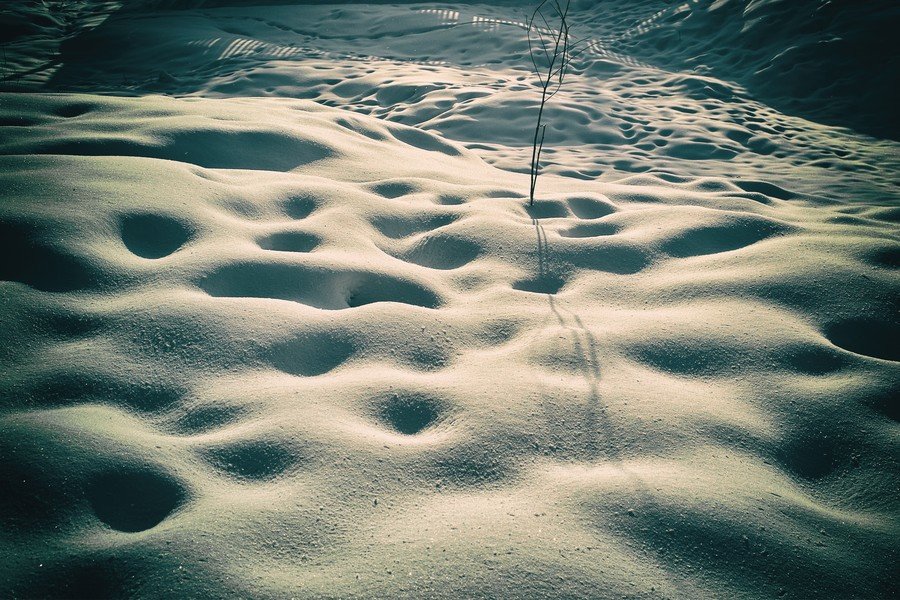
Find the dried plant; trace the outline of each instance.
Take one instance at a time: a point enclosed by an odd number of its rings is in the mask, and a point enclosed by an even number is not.
[[[541,89],[541,98],[534,135],[530,172],[529,206],[534,204],[536,184],[540,170],[540,158],[543,147],[546,130],[546,125],[542,123],[546,104],[561,88],[569,68],[571,53],[570,35],[568,19],[570,0],[561,3],[560,0],[543,0],[538,5],[527,23],[527,35],[530,58]]]

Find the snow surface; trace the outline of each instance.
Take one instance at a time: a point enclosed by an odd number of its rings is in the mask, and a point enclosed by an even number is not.
[[[898,129],[891,97],[898,70],[882,31],[898,19],[893,3],[766,0],[573,2],[575,35],[586,39],[563,91],[548,105],[545,165],[534,207],[527,206],[529,142],[539,97],[528,69],[523,4],[248,3],[195,1],[20,2],[4,7],[0,145],[0,466],[0,597],[322,597],[875,598],[895,595],[900,516],[897,411],[900,388]]]

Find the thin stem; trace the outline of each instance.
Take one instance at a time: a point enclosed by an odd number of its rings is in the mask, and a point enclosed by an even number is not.
[[[564,7],[559,0],[552,0],[551,6],[559,20],[559,30],[552,28],[542,10],[551,0],[541,0],[527,24],[528,30],[527,35],[530,57],[541,88],[541,98],[533,140],[530,173],[529,206],[534,204],[537,180],[540,173],[540,160],[546,133],[546,125],[542,123],[546,103],[560,91],[570,64],[572,48],[567,18],[570,7],[570,0],[566,0]],[[545,71],[539,68],[536,57],[537,49],[532,40],[532,31],[534,31],[548,64]],[[552,42],[552,52],[548,49],[544,33],[540,29],[534,27],[537,18],[541,19]]]

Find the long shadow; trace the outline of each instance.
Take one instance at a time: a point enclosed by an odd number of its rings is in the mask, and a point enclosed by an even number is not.
[[[546,277],[547,273],[546,257],[545,257],[547,246],[547,235],[538,218],[532,218],[532,223],[535,228],[537,239],[537,248],[538,270],[539,277]]]
[[[593,333],[585,326],[579,315],[561,305],[558,301],[554,290],[546,293],[550,309],[559,325],[571,334],[570,340],[580,373],[589,385],[589,397],[585,408],[582,435],[585,441],[586,458],[593,459],[600,455],[611,456],[620,462],[621,454],[617,446],[611,422],[603,405],[599,389],[599,385],[602,373],[597,340]],[[537,281],[551,281],[557,279],[549,267],[549,250],[546,231],[538,218],[532,218],[536,234],[536,253],[538,272]]]
[[[550,310],[557,323],[570,334],[569,338],[579,371],[588,384],[588,398],[583,413],[581,436],[585,443],[580,460],[594,461],[600,458],[610,461],[635,485],[635,492],[640,495],[642,503],[647,506],[656,505],[652,494],[640,476],[630,471],[625,462],[626,456],[621,439],[617,435],[600,391],[600,382],[603,374],[600,345],[596,337],[575,312],[563,306],[554,293],[546,293]],[[533,218],[532,222],[536,229],[538,270],[541,277],[554,277],[548,266],[549,248],[546,233],[538,218]]]
[[[585,327],[579,316],[573,312],[558,305],[554,294],[547,294],[550,308],[560,326],[569,332],[573,350],[578,362],[578,367],[589,387],[588,400],[584,410],[583,435],[588,456],[592,458],[603,454],[621,462],[621,454],[615,439],[613,427],[601,399],[599,384],[602,376],[596,339],[593,333]],[[572,321],[568,322],[563,313],[567,313]]]
[[[651,514],[665,514],[666,507],[660,504],[651,488],[644,481],[642,477],[628,466],[623,440],[617,435],[600,390],[600,382],[603,375],[600,346],[596,337],[575,312],[562,306],[554,293],[546,293],[551,313],[561,327],[568,332],[573,354],[578,368],[588,385],[588,398],[582,412],[581,430],[575,433],[584,443],[568,456],[593,466],[599,459],[611,465],[619,471],[627,484],[631,484],[632,501],[634,505]],[[548,247],[546,233],[538,219],[533,219],[537,235],[537,251],[538,269],[542,276],[549,276],[547,264]],[[599,526],[604,533],[625,540],[635,539],[629,531],[633,526],[627,517],[621,529]]]

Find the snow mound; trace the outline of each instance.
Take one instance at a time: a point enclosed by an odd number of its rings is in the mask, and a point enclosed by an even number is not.
[[[4,95],[0,152],[0,292],[4,325],[0,338],[0,470],[8,489],[0,498],[3,596],[169,596],[176,585],[184,597],[566,597],[647,595],[667,597],[876,596],[890,594],[896,557],[897,322],[897,210],[874,203],[821,203],[761,180],[644,175],[610,183],[545,176],[541,200],[531,209],[522,198],[526,177],[497,169],[449,141],[377,119],[303,101],[26,94]]]
[[[652,173],[697,177],[729,173],[813,195],[874,200],[896,195],[897,125],[891,90],[898,88],[896,54],[883,48],[898,13],[891,3],[707,0],[678,3],[611,0],[577,3],[572,26],[582,41],[567,85],[548,107],[545,172],[578,179],[611,181],[632,174]],[[97,25],[98,16],[67,22],[68,34],[43,69],[28,68],[34,61],[18,65],[16,56],[50,34],[21,37],[9,46],[16,84],[30,90],[244,97],[302,98],[417,128],[457,142],[504,170],[528,171],[530,130],[539,99],[527,59],[523,8],[515,3],[442,5],[396,4],[289,4],[268,7],[236,6],[165,11],[130,5]]]

